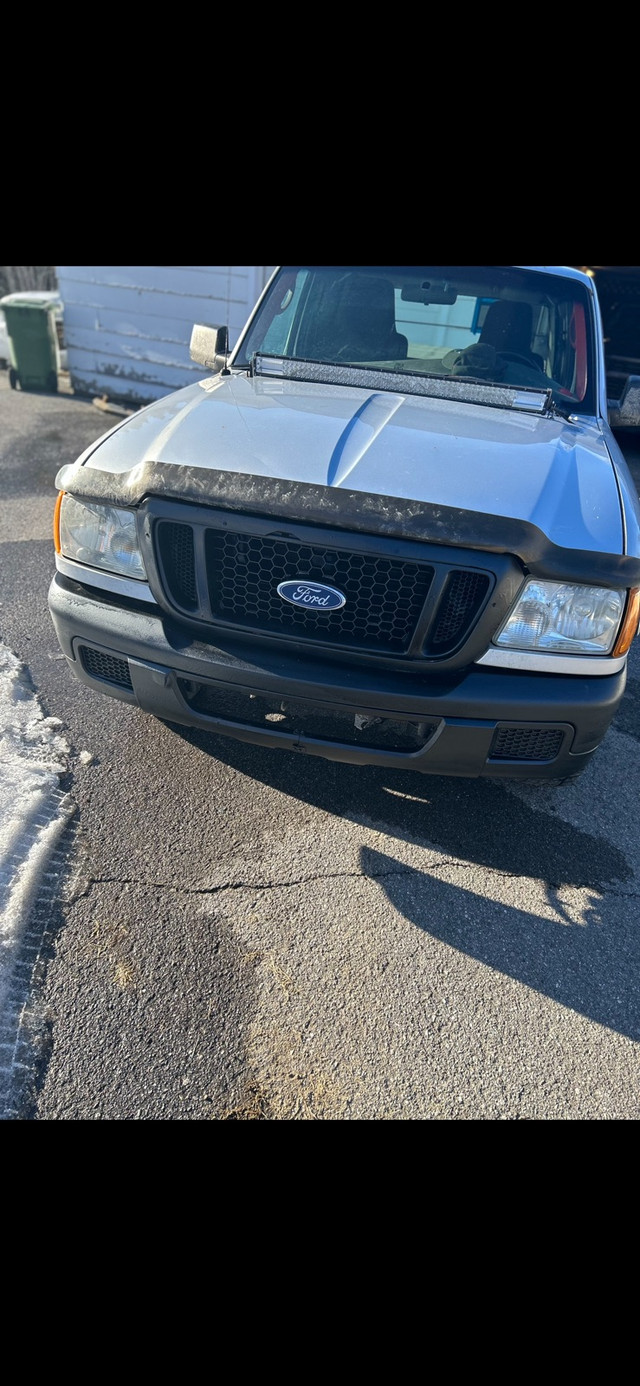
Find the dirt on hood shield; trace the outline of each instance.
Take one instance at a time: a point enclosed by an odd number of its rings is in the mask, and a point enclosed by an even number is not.
[[[95,452],[90,469],[83,466],[84,458],[60,469],[55,486],[76,496],[134,509],[151,496],[274,518],[274,523],[301,522],[382,536],[515,555],[533,575],[563,581],[618,587],[640,585],[640,558],[627,555],[568,549],[553,544],[538,527],[524,520],[390,496],[283,479],[147,460],[125,472],[102,471],[95,464]]]

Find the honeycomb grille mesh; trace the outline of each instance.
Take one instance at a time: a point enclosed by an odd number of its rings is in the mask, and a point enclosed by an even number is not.
[[[338,643],[400,653],[408,649],[433,578],[433,568],[426,564],[265,536],[208,530],[206,540],[209,592],[214,618],[273,632],[294,633],[319,642]],[[346,597],[346,605],[336,611],[324,612],[304,610],[284,601],[277,593],[278,583],[298,579],[335,586]]]
[[[454,647],[461,639],[479,610],[488,590],[490,583],[489,575],[459,570],[452,573],[447,580],[435,625],[429,643],[434,652],[441,653]]]
[[[158,548],[160,557],[170,594],[177,605],[186,609],[195,610],[198,602],[196,581],[193,531],[190,525],[171,522],[161,522],[158,526]]]
[[[108,655],[89,647],[82,647],[80,653],[83,666],[88,675],[98,680],[125,688],[132,689],[132,684],[127,660]]]
[[[561,748],[564,737],[564,732],[560,728],[498,727],[493,738],[490,753],[490,760],[535,761],[551,761],[556,758]]]
[[[410,650],[440,563],[372,552],[330,543],[330,537],[297,538],[203,526],[203,541],[193,538],[197,525],[162,518],[155,527],[156,556],[164,589],[172,605],[203,620],[327,644],[336,644],[383,654],[404,655]],[[458,649],[474,628],[494,580],[488,572],[455,567],[446,561],[444,586],[434,605],[420,653],[441,659]],[[276,588],[285,581],[305,581],[332,586],[345,596],[345,605],[333,611],[294,606],[281,598]]]

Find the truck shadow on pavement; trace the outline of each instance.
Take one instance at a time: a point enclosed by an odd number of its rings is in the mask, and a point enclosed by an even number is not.
[[[361,850],[362,873],[377,881],[395,910],[416,927],[440,941],[590,1019],[635,1040],[640,1039],[640,943],[637,899],[624,901],[618,894],[592,897],[577,919],[571,916],[550,887],[546,897],[556,913],[555,920],[499,902],[410,867],[399,868],[397,860],[363,846]]]
[[[360,767],[287,752],[272,751],[174,724],[171,729],[185,740],[222,763],[294,799],[300,799],[329,814],[364,823],[397,838],[422,844],[499,872],[545,880],[549,886],[598,887],[607,882],[633,880],[633,871],[623,853],[606,839],[574,827],[552,813],[538,810],[512,795],[498,781],[434,776],[367,766]]]
[[[235,770],[329,814],[347,820],[512,879],[530,878],[536,891],[542,886],[552,919],[509,904],[509,880],[499,883],[507,903],[478,893],[365,846],[360,849],[362,874],[378,881],[392,905],[409,923],[443,942],[585,1016],[634,1039],[640,1038],[640,898],[629,886],[635,875],[623,852],[605,838],[579,829],[545,808],[533,808],[495,781],[442,778],[369,767],[359,767],[265,750],[190,729],[174,727],[184,739]],[[567,890],[589,890],[590,896],[566,903]]]

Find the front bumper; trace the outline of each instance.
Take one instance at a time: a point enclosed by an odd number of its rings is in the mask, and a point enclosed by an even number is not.
[[[216,732],[249,742],[353,763],[395,766],[433,774],[545,779],[574,775],[583,769],[600,743],[623,696],[627,667],[609,677],[581,677],[474,667],[444,675],[341,662],[318,655],[299,657],[273,642],[224,635],[217,646],[205,643],[155,608],[126,606],[86,593],[57,573],[50,587],[49,606],[59,641],[73,674],[94,689],[133,704],[163,720]]]

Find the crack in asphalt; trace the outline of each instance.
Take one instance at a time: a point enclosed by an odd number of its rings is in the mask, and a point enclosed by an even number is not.
[[[349,879],[382,880],[397,877],[414,877],[427,874],[419,868],[407,866],[392,870],[365,872],[356,870],[327,873],[272,882],[230,881],[205,887],[187,886],[165,881],[155,881],[142,877],[96,876],[88,879],[82,890],[75,891],[68,896],[66,903],[70,905],[88,896],[95,885],[102,884],[132,885],[190,895],[212,895],[228,890],[246,890],[259,891],[285,889],[332,880]],[[640,891],[617,890],[598,884],[597,891],[604,897],[629,899],[640,898]],[[446,868],[468,871],[474,869],[467,863],[448,859],[429,866],[429,873],[434,875]],[[518,873],[492,871],[490,875],[499,880],[522,879]],[[572,883],[572,890],[595,890],[593,883]]]
[[[191,895],[206,895],[219,893],[228,890],[268,890],[289,888],[300,885],[335,879],[359,878],[364,879],[382,879],[393,876],[416,875],[414,868],[406,868],[401,870],[372,873],[357,871],[338,872],[274,882],[260,882],[230,881],[207,887],[193,887],[176,885],[170,882],[160,881],[152,881],[142,877],[128,877],[110,876],[92,877],[81,891],[76,892],[67,898],[67,904],[72,904],[89,894],[94,885],[108,883],[132,885],[163,890],[171,890],[177,893]]]

